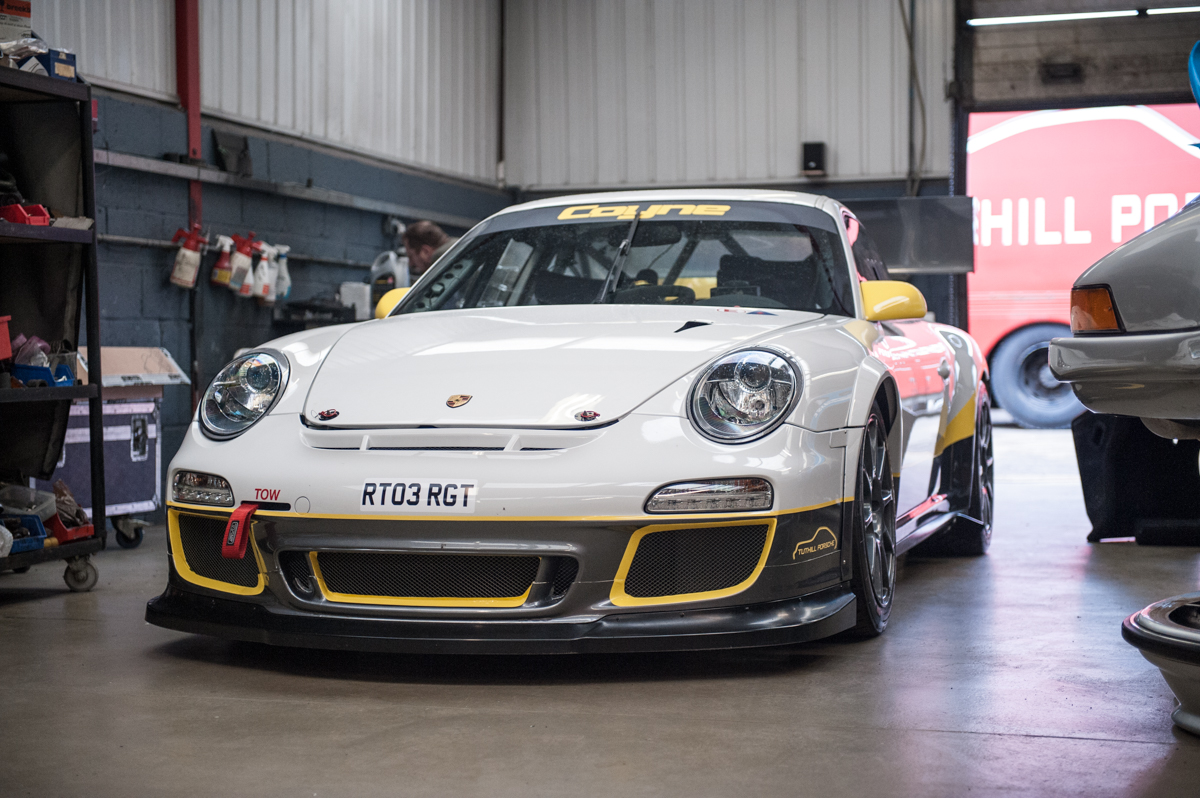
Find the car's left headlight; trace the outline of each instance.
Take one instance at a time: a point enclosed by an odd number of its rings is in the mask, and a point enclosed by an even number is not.
[[[723,443],[739,443],[753,440],[767,434],[781,423],[798,398],[801,390],[800,378],[792,364],[780,354],[765,349],[748,349],[729,354],[716,361],[696,383],[689,404],[689,415],[696,428],[706,436]]]
[[[211,438],[226,439],[239,435],[268,413],[283,392],[289,376],[288,360],[285,355],[267,350],[260,350],[237,357],[222,369],[208,387],[200,404],[199,413],[202,428]]]

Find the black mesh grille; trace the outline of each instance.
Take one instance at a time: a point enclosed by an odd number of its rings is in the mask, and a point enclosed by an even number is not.
[[[756,525],[678,529],[649,533],[641,539],[626,577],[625,592],[630,596],[644,598],[676,595],[718,590],[734,586],[749,578],[757,565],[766,542],[769,526]]]
[[[226,519],[210,517],[179,515],[178,520],[180,539],[187,564],[193,572],[202,577],[244,587],[257,587],[259,580],[259,572],[256,559],[249,547],[243,559],[225,559],[220,552],[227,523]]]
[[[510,598],[520,596],[531,587],[539,567],[539,557],[516,556],[337,552],[318,553],[318,564],[327,587],[332,592],[352,595],[379,596],[402,598]]]
[[[578,573],[578,561],[573,558],[559,558],[557,569],[551,583],[551,599],[558,599],[564,596],[574,581]]]

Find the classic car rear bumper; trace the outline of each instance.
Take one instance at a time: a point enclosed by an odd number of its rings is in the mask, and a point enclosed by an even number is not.
[[[1049,359],[1051,369],[1057,378],[1070,384],[1080,401],[1093,411],[1154,418],[1181,419],[1200,419],[1200,329],[1150,334],[1094,335],[1055,339],[1051,344]]]
[[[834,587],[800,598],[737,607],[616,614],[593,619],[559,621],[546,619],[469,621],[396,619],[322,615],[294,610],[270,600],[251,602],[212,597],[187,591],[173,581],[163,594],[147,603],[146,621],[166,628],[236,640],[297,647],[411,653],[502,654],[680,651],[783,645],[826,637],[851,628],[855,622],[855,599],[847,586]]]

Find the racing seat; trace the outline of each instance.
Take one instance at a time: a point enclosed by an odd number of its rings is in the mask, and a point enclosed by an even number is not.
[[[595,302],[605,281],[599,279],[587,278],[542,271],[534,280],[534,294],[538,304],[560,305],[565,304],[586,304]]]
[[[782,303],[786,306],[798,306],[817,293],[819,274],[816,258],[811,256],[801,261],[767,261],[759,258],[729,254],[721,257],[717,274],[717,289],[735,282],[750,288],[740,291],[751,294],[756,287],[759,295]]]

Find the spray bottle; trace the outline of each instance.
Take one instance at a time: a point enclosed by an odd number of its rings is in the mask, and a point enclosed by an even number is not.
[[[211,273],[210,282],[213,286],[222,287],[228,287],[231,275],[230,261],[231,257],[231,251],[234,245],[233,239],[228,236],[220,235],[216,241],[216,245],[219,249],[220,253]]]
[[[286,301],[290,295],[292,283],[288,269],[288,254],[290,250],[290,245],[275,245],[278,252],[277,260],[278,264],[278,275],[275,283],[276,287],[276,300]]]
[[[230,267],[231,271],[228,286],[234,293],[240,293],[242,287],[248,278],[252,280],[251,272],[253,265],[252,257],[255,243],[254,239],[255,233],[251,230],[246,237],[235,234],[231,236],[235,249],[230,258]]]
[[[248,298],[253,296],[254,280],[254,271],[252,266],[249,272],[244,279],[237,293],[238,298]],[[252,253],[251,260],[253,263],[253,256],[261,253],[262,249],[265,244],[260,240],[252,241],[251,248]]]
[[[278,272],[278,265],[276,260],[277,248],[264,243],[261,247],[260,254],[260,259],[255,271],[253,286],[253,295],[258,301],[260,305],[273,305],[275,301],[275,285]]]
[[[190,231],[179,228],[172,239],[172,243],[178,243],[182,238],[183,242],[176,256],[170,279],[171,283],[189,290],[195,287],[200,264],[202,248],[208,243],[208,239],[200,233],[201,227],[199,223],[193,224]]]

